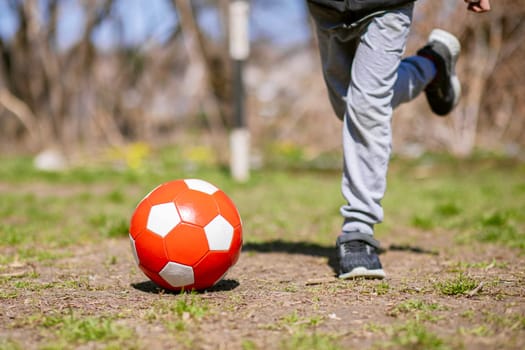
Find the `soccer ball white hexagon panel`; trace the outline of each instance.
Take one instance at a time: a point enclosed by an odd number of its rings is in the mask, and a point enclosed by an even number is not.
[[[152,206],[149,213],[146,228],[152,232],[162,237],[164,237],[176,226],[181,222],[181,219],[174,203],[172,201],[168,203],[164,203]]]
[[[230,247],[232,241],[234,230],[232,226],[225,218],[218,214],[209,224],[207,224],[204,228],[210,250],[228,250]]]
[[[193,267],[173,262],[168,262],[164,267],[158,274],[168,283],[175,288],[190,285],[194,283],[194,276]]]
[[[139,264],[139,260],[138,255],[136,249],[135,242],[133,238],[130,233],[130,235],[129,235],[131,247],[133,256],[137,265]]]
[[[185,179],[184,181],[188,187],[188,188],[193,190],[202,192],[211,195],[218,191],[218,188],[211,184],[203,180],[197,179]]]

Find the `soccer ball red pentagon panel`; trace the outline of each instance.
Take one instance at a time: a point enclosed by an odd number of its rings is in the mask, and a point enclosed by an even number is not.
[[[242,223],[237,209],[232,201],[224,192],[208,182],[198,179],[184,179],[171,181],[158,186],[140,201],[133,214],[130,227],[130,237],[132,252],[139,267],[147,277],[163,288],[173,290],[201,290],[211,287],[221,280],[227,272],[238,260],[242,244]]]

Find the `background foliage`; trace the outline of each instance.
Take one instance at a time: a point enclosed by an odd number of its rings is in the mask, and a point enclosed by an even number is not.
[[[231,69],[228,54],[228,0],[158,0],[150,2],[152,8],[159,8],[162,16],[145,13],[132,16],[124,10],[131,4],[122,0],[73,1],[55,0],[7,0],[3,5],[2,21],[13,24],[0,34],[0,121],[1,149],[8,152],[17,149],[36,152],[52,147],[58,148],[72,157],[80,149],[91,150],[135,142],[176,144],[196,140],[214,150],[212,157],[221,161],[226,157],[227,131],[231,127],[232,109]],[[519,77],[523,76],[525,49],[521,44],[525,28],[525,1],[496,1],[490,13],[482,15],[468,13],[463,2],[418,0],[407,55],[423,45],[431,28],[440,27],[450,30],[461,39],[463,50],[458,69],[463,83],[463,99],[449,119],[433,118],[423,99],[402,107],[395,113],[395,152],[417,156],[427,150],[447,150],[459,155],[467,155],[480,148],[519,156],[525,140],[524,92]],[[247,66],[245,80],[248,90],[248,114],[256,161],[266,153],[281,149],[300,149],[306,160],[339,149],[339,122],[334,118],[326,97],[319,66],[315,40],[304,0],[290,0],[286,6],[277,1],[251,0],[252,53]],[[64,33],[73,30],[78,34],[64,45]],[[141,36],[129,37],[134,28],[144,28]],[[73,6],[77,15],[71,20]],[[104,33],[112,40],[103,41]]]

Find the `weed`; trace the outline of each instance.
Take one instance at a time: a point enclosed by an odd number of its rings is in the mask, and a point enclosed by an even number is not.
[[[256,344],[251,340],[246,340],[246,339],[241,342],[241,346],[242,350],[257,350],[258,348]]]
[[[320,325],[323,321],[323,317],[318,315],[308,316],[299,316],[296,309],[292,313],[285,315],[281,318],[277,324],[272,324],[268,326],[268,329],[286,329],[290,332],[295,334],[295,333],[304,331],[307,328],[314,328]]]
[[[120,190],[114,190],[106,195],[107,200],[111,202],[117,204],[123,204],[126,198],[122,191]]]
[[[105,237],[111,238],[120,237],[126,237],[129,232],[129,228],[128,219],[106,215],[107,214],[98,214],[90,218],[90,223]]]
[[[302,332],[299,332],[282,341],[280,345],[280,349],[287,350],[337,350],[342,348],[337,342],[334,336],[326,334],[312,333],[314,334],[306,334]]]
[[[298,291],[299,290],[297,286],[298,285],[292,284],[287,284],[284,289],[285,292],[294,293]]]
[[[495,258],[490,261],[472,262],[457,262],[450,265],[447,269],[447,271],[452,272],[464,272],[465,270],[470,268],[488,270],[494,268],[504,269],[508,267],[508,262],[498,261]]]
[[[415,215],[412,219],[412,226],[425,230],[430,230],[434,228],[436,224],[434,220],[430,217],[426,217],[419,215]]]
[[[16,226],[2,223],[0,226],[0,232],[3,232],[0,236],[0,245],[11,246],[19,245],[20,243],[24,242],[28,239],[25,234],[20,231],[23,231]]]
[[[20,350],[24,348],[17,342],[11,339],[5,339],[2,337],[0,337],[0,349],[5,350]]]
[[[378,333],[383,332],[386,330],[386,326],[384,325],[373,322],[370,322],[366,324],[363,329],[369,332],[374,333]]]
[[[375,285],[374,288],[376,294],[379,295],[383,295],[388,293],[390,289],[390,285],[385,281],[381,281]]]
[[[480,228],[475,236],[476,239],[482,242],[490,242],[501,243],[516,248],[525,249],[525,231],[520,232],[513,219],[517,219],[521,216],[515,210],[507,210],[505,211],[497,211],[482,217],[479,224]]]
[[[107,261],[107,265],[116,265],[118,261],[118,258],[116,256],[112,255],[111,255]]]
[[[23,279],[26,278],[37,278],[39,277],[39,273],[33,270],[34,271],[21,271],[21,272],[17,274],[4,276],[0,276],[0,284],[3,284],[10,281]]]
[[[44,250],[34,246],[25,246],[25,247],[18,249],[18,257],[22,259],[22,260],[40,262],[48,262],[59,259],[63,258],[72,257],[75,253],[72,251],[67,251],[63,250],[57,251],[50,248]]]
[[[410,315],[410,317],[418,321],[428,321],[435,322],[442,318],[436,314],[436,311],[443,309],[443,307],[436,303],[429,303],[422,300],[416,299],[410,299],[398,304],[390,310],[387,314],[394,317],[397,317],[401,315]]]
[[[461,295],[466,293],[477,287],[479,283],[474,279],[460,272],[455,278],[443,281],[436,282],[436,286],[441,294],[453,296],[451,295]]]
[[[184,314],[188,314],[194,318],[202,318],[207,312],[209,310],[208,306],[202,299],[198,298],[196,294],[191,294],[179,299],[175,303],[174,309],[179,316],[183,316]]]
[[[89,318],[79,319],[71,318],[65,322],[60,332],[68,341],[95,341],[108,340],[123,337],[127,338],[131,336],[131,332],[127,329],[116,326],[112,320],[98,317],[87,317]]]
[[[439,305],[436,303],[428,303],[422,300],[416,299],[410,299],[397,305],[394,309],[397,313],[410,313],[420,311],[434,311],[439,309]]]
[[[447,217],[452,217],[458,215],[462,212],[462,208],[457,205],[456,203],[452,202],[446,202],[448,203],[443,203],[436,206],[434,212],[435,210],[436,215],[446,218]]]
[[[19,296],[19,292],[15,290],[0,290],[0,300],[5,299],[11,299],[16,298]]]
[[[180,294],[178,299],[174,301],[161,299],[155,302],[150,310],[144,316],[146,320],[150,322],[157,321],[163,322],[168,328],[180,331],[184,330],[187,323],[195,320],[199,320],[207,314],[209,310],[208,304],[195,294],[189,293],[191,294]]]
[[[410,321],[406,323],[395,327],[389,331],[392,333],[390,342],[387,347],[393,346],[405,349],[414,349],[437,350],[444,350],[450,348],[441,338],[427,329],[424,325],[417,321]]]
[[[299,319],[298,312],[295,310],[290,314],[282,317],[281,320],[284,325],[294,325],[298,323]]]
[[[466,310],[460,314],[460,316],[469,320],[473,320],[475,316],[475,312],[474,311],[469,309],[470,310]]]
[[[56,337],[54,341],[42,347],[47,349],[58,348],[71,347],[75,344],[82,344],[92,342],[104,343],[105,346],[128,347],[135,337],[133,329],[115,323],[114,319],[110,317],[98,316],[99,317],[77,315],[70,311],[68,314],[35,315],[32,319],[31,323],[37,322],[40,326],[53,332]]]
[[[460,327],[458,330],[460,334],[465,335],[473,335],[479,337],[483,337],[488,336],[492,334],[492,332],[488,326],[484,325],[479,325],[468,328],[464,327]]]
[[[525,315],[519,314],[498,314],[484,310],[483,314],[483,318],[485,322],[490,323],[493,327],[495,329],[503,331],[510,330],[518,330],[522,331],[525,330]]]

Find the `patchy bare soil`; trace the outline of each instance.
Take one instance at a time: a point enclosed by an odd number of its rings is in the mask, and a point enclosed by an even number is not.
[[[414,232],[412,237],[403,236],[403,242],[411,242],[410,246],[397,244],[395,236],[382,238],[382,244],[387,250],[380,256],[388,276],[384,281],[370,280],[341,281],[334,277],[332,247],[305,243],[275,242],[245,245],[239,262],[213,290],[193,295],[180,295],[160,290],[147,279],[134,264],[127,239],[106,239],[99,244],[72,248],[63,252],[65,256],[48,263],[34,264],[12,263],[1,270],[0,329],[0,348],[19,347],[36,349],[60,343],[60,337],[64,337],[57,327],[49,323],[52,315],[72,314],[81,317],[107,317],[132,333],[115,347],[147,349],[160,348],[222,349],[395,348],[424,349],[525,349],[525,258],[506,248],[489,245],[457,245],[445,231],[438,237]],[[442,285],[458,283],[458,276],[467,276],[476,283],[465,292],[448,294],[443,291]],[[77,341],[72,348],[106,348],[107,341]],[[178,314],[171,305],[183,299],[203,312],[189,309]]]

